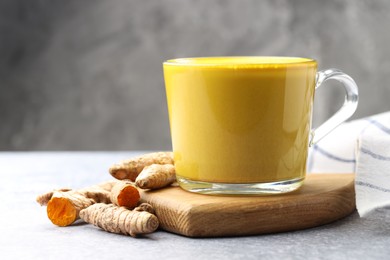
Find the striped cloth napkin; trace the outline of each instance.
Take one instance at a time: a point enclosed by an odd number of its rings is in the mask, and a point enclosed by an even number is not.
[[[345,123],[337,128],[317,144],[312,147],[309,152],[308,165],[308,173],[355,173],[355,182],[356,204],[359,215],[363,217],[369,213],[377,209],[390,207],[390,112],[388,112]]]

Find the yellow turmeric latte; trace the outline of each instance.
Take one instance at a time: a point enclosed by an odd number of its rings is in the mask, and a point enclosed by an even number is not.
[[[214,57],[212,58],[195,58],[170,60],[164,63],[164,73],[176,173],[178,177],[196,181],[219,183],[261,183],[282,181],[305,177],[306,163],[317,65],[314,60],[301,58],[265,57]]]

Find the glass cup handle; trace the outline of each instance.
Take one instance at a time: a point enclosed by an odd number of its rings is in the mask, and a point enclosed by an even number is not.
[[[358,88],[355,82],[351,77],[336,69],[328,69],[321,71],[317,72],[315,89],[319,88],[325,82],[330,79],[336,80],[340,82],[346,91],[344,104],[342,106],[337,112],[321,125],[315,129],[311,129],[309,147],[315,144],[339,125],[345,121],[352,116],[356,109],[358,104]]]

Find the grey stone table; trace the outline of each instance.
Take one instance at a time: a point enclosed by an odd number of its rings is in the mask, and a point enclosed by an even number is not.
[[[326,225],[301,231],[245,237],[213,238],[189,238],[161,231],[137,239],[122,235],[107,233],[93,226],[78,222],[73,226],[62,228],[55,226],[47,219],[46,210],[35,202],[36,195],[57,188],[64,187],[79,188],[99,182],[112,179],[106,170],[112,163],[142,153],[140,152],[0,152],[0,196],[1,200],[0,217],[0,259],[171,259],[390,259],[390,213],[385,210],[376,212],[367,218],[361,218],[355,213],[339,221]]]

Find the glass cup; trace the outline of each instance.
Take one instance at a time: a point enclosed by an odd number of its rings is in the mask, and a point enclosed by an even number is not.
[[[163,65],[173,150],[178,183],[183,189],[193,192],[209,194],[244,194],[249,195],[282,193],[294,191],[301,186],[306,174],[306,165],[309,146],[315,143],[352,115],[357,108],[358,98],[358,88],[352,78],[338,70],[332,69],[317,72],[317,63],[314,59],[291,57],[206,57],[204,58],[187,58],[168,60]],[[330,78],[339,81],[346,91],[344,106],[317,129],[311,129],[312,113],[315,90]]]

